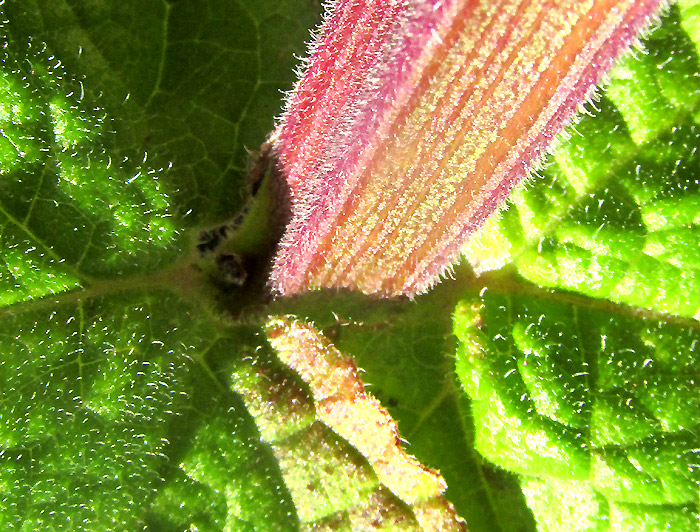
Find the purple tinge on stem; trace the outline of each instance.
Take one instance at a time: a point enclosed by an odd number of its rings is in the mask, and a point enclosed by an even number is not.
[[[285,295],[322,287],[342,287],[389,296],[418,294],[431,286],[459,255],[460,247],[501,204],[570,120],[615,60],[630,47],[660,8],[663,0],[338,0],[324,24],[318,41],[313,45],[307,69],[295,88],[273,140],[281,171],[289,186],[293,216],[279,245],[270,281],[274,293]]]

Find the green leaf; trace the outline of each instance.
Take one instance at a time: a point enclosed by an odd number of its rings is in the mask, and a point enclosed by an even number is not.
[[[700,90],[695,7],[684,1],[644,43],[646,53],[631,56],[617,66],[594,114],[575,126],[577,132],[555,152],[540,178],[513,198],[512,207],[488,227],[468,252],[473,263],[484,272],[499,264],[508,265],[500,272],[484,273],[482,291],[458,303],[453,329],[458,337],[457,376],[471,400],[472,413],[477,423],[476,448],[490,461],[521,476],[523,490],[541,531],[697,530],[700,525],[699,388],[697,379],[700,303],[700,231],[697,151],[700,144],[697,121]]]
[[[610,309],[581,301],[571,303],[546,291],[512,295],[488,291],[483,292],[478,305],[462,302],[455,315],[455,330],[460,339],[457,372],[472,401],[472,410],[478,424],[476,444],[478,450],[496,464],[524,476],[523,488],[543,530],[628,530],[614,524],[615,519],[640,519],[645,515],[664,515],[674,530],[691,530],[688,523],[697,523],[700,476],[697,452],[700,399],[696,378],[700,364],[693,352],[700,338],[697,327],[671,321],[631,315],[621,309],[611,314]],[[643,530],[656,530],[655,525],[647,524]]]

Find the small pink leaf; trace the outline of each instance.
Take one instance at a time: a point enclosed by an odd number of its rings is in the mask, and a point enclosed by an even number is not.
[[[285,295],[313,288],[344,287],[387,296],[420,293],[432,285],[459,256],[460,247],[504,201],[570,120],[614,62],[635,40],[661,6],[662,0],[338,0],[324,27],[273,139],[281,171],[289,186],[293,214],[276,256],[271,281],[274,292]]]
[[[349,443],[368,460],[378,480],[396,496],[407,505],[423,531],[466,531],[465,523],[457,514],[452,505],[443,495],[447,487],[444,478],[438,472],[423,465],[405,452],[401,445],[397,424],[378,400],[366,392],[354,362],[339,351],[321,334],[310,325],[284,317],[271,317],[266,327],[267,337],[282,362],[297,373],[308,386],[314,401],[317,418]],[[369,528],[352,527],[364,530]]]

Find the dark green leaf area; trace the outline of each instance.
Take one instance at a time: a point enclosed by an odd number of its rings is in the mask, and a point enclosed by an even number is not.
[[[697,414],[700,409],[699,360],[695,352],[700,336],[695,322],[681,323],[634,316],[615,308],[595,308],[558,300],[555,294],[534,292],[508,296],[485,290],[480,297],[459,303],[453,320],[458,341],[457,376],[471,400],[476,429],[476,448],[491,462],[523,476],[523,490],[542,530],[695,530],[698,525],[698,497],[700,493],[700,425]],[[653,523],[665,521],[667,529]],[[630,527],[629,523],[641,523],[639,528]]]
[[[155,179],[156,172],[141,164],[119,159],[119,152],[106,149],[109,142],[104,115],[88,107],[82,93],[82,83],[70,81],[55,58],[33,46],[22,48],[11,43],[2,50],[3,73],[0,77],[0,123],[3,133],[0,139],[0,236],[2,243],[3,265],[0,271],[0,285],[7,290],[2,299],[6,303],[63,291],[73,287],[91,277],[102,277],[150,270],[173,257],[177,239],[176,228],[168,214],[168,200]]]
[[[513,208],[504,212],[499,222],[494,221],[472,245],[468,256],[478,270],[493,269],[508,263],[514,264],[522,276],[539,285],[566,289],[597,298],[687,317],[700,316],[700,228],[697,214],[700,210],[700,126],[697,122],[700,102],[700,66],[694,42],[688,31],[688,12],[674,6],[659,28],[642,43],[648,52],[629,56],[612,71],[610,84],[603,91],[604,96],[593,104],[595,111],[576,125],[570,139],[554,152],[541,178],[513,196]]]
[[[240,397],[226,388],[224,382],[213,376],[210,366],[218,358],[230,361],[238,358],[239,347],[232,337],[225,334],[206,350],[205,359],[193,374],[188,408],[192,409],[172,429],[170,461],[163,474],[164,484],[159,489],[148,514],[149,531],[187,530],[193,527],[200,531],[234,530],[244,532],[269,531],[293,531],[297,529],[296,513],[276,459],[268,445],[262,441],[262,437]]]
[[[3,529],[59,530],[67,527],[72,530],[137,529],[150,498],[159,484],[160,470],[165,464],[170,425],[185,399],[189,363],[183,355],[190,351],[188,333],[179,327],[190,311],[181,303],[166,294],[154,293],[149,296],[123,296],[59,306],[5,318],[0,336],[2,395],[0,403],[0,519]]]
[[[159,489],[146,520],[149,531],[189,530],[193,525],[199,532],[217,532],[222,530],[226,521],[226,506],[225,493],[216,491],[209,487],[189,477],[184,471],[177,469],[170,472],[169,478],[163,486]]]
[[[230,392],[209,367],[236,359],[242,337],[233,328],[216,325],[216,321],[194,312],[188,304],[166,292],[152,291],[105,297],[6,317],[0,335],[2,394],[0,406],[0,523],[3,529],[52,530],[185,530],[193,526],[200,530],[293,530],[296,515],[275,458],[265,443],[240,398]]]
[[[249,150],[256,150],[271,131],[274,117],[280,113],[283,92],[291,89],[295,76],[294,69],[309,37],[309,30],[318,20],[319,7],[309,0],[283,0],[276,2],[253,0],[196,0],[168,2],[157,0],[97,1],[70,0],[7,0],[0,9],[9,21],[6,29],[12,46],[17,47],[31,39],[34,43],[45,42],[51,55],[83,82],[81,90],[94,105],[101,107],[112,120],[108,127],[114,131],[112,161],[119,165],[123,155],[140,162],[148,153],[148,168],[168,168],[157,176],[172,199],[170,213],[185,217],[183,223],[190,226],[229,218],[240,206]],[[138,170],[130,170],[130,179]]]

